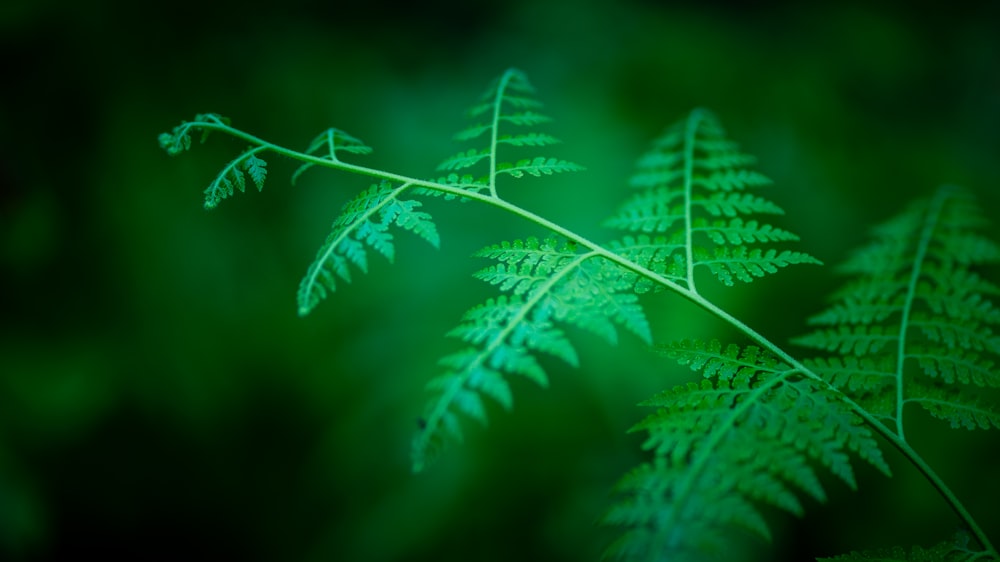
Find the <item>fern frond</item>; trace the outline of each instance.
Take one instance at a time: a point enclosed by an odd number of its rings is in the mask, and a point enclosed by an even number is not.
[[[871,432],[834,392],[814,380],[804,377],[766,352],[752,346],[723,345],[718,342],[684,341],[669,345],[665,354],[705,375],[705,380],[668,390],[642,404],[658,409],[632,429],[649,434],[643,447],[655,452],[654,460],[641,466],[623,479],[618,487],[623,499],[607,515],[604,522],[629,528],[623,538],[609,549],[609,556],[625,560],[702,560],[709,548],[724,548],[724,529],[733,526],[741,527],[768,539],[771,532],[755,504],[767,504],[799,516],[804,512],[795,490],[823,502],[827,496],[811,464],[824,466],[852,488],[857,487],[849,456],[853,453],[887,474],[889,470]]]
[[[537,155],[506,162],[498,160],[499,145],[514,147],[546,147],[560,142],[555,137],[535,131],[507,132],[510,127],[532,127],[548,122],[550,118],[536,111],[543,105],[533,97],[534,90],[523,73],[515,69],[510,69],[494,82],[484,95],[479,103],[468,111],[468,116],[478,121],[456,134],[455,140],[463,142],[473,141],[486,142],[476,147],[464,150],[445,159],[438,167],[438,171],[482,170],[480,178],[473,181],[451,182],[447,184],[475,192],[488,191],[490,195],[497,197],[496,180],[498,174],[505,174],[515,178],[520,178],[526,175],[536,176],[583,170],[579,165],[555,158]]]
[[[461,441],[460,414],[485,424],[487,419],[481,395],[487,396],[506,409],[511,408],[512,396],[504,375],[522,375],[545,387],[549,378],[534,355],[542,353],[554,356],[573,366],[578,364],[577,352],[556,323],[570,324],[598,335],[612,343],[617,341],[617,324],[649,343],[652,337],[648,323],[630,284],[625,281],[621,267],[591,252],[581,253],[574,244],[553,239],[529,238],[488,246],[476,255],[498,261],[474,275],[508,293],[469,311],[460,325],[447,334],[473,346],[442,360],[446,372],[434,379],[428,388],[434,395],[428,404],[421,428],[413,440],[413,469],[419,471],[449,443]]]
[[[368,154],[372,153],[372,148],[366,145],[360,140],[339,129],[329,128],[314,138],[304,153],[314,155],[324,160],[339,162],[338,151],[356,154]],[[301,174],[317,164],[311,162],[305,162],[292,175],[290,182],[294,185]]]
[[[211,131],[203,126],[207,124],[226,126],[230,125],[230,119],[215,113],[197,114],[192,122],[184,121],[169,132],[161,133],[158,137],[159,146],[171,156],[177,155],[191,148],[191,131],[201,131],[202,135],[200,141],[204,144]]]
[[[631,232],[664,233],[662,250],[646,253],[653,256],[650,263],[662,271],[670,270],[694,292],[694,269],[705,268],[726,285],[732,285],[735,280],[750,282],[790,264],[821,263],[808,254],[774,249],[773,244],[798,240],[797,235],[751,217],[782,214],[782,209],[771,201],[747,191],[768,184],[768,178],[749,168],[756,161],[753,157],[741,152],[737,144],[729,140],[715,117],[706,110],[699,109],[671,127],[654,143],[651,151],[640,159],[630,184],[640,190],[625,202],[604,224],[609,227]],[[617,243],[625,250],[634,245],[635,238],[625,238]]]
[[[1000,311],[987,296],[997,294],[996,286],[983,280],[970,268],[979,264],[1000,262],[996,244],[974,231],[985,223],[972,198],[960,189],[946,186],[938,190],[933,199],[920,201],[874,230],[874,241],[854,253],[839,270],[858,276],[834,294],[835,301],[828,309],[810,319],[811,324],[825,326],[794,340],[800,345],[846,355],[812,364],[836,365],[837,369],[818,369],[818,374],[864,403],[892,403],[890,418],[902,439],[904,406],[911,403],[920,405],[932,415],[950,422],[953,427],[984,428],[996,427],[1000,415],[993,403],[996,397],[968,387],[1000,388],[1000,375],[996,368],[1000,351],[1000,338],[991,327],[1000,324]]]
[[[256,155],[267,149],[263,147],[257,147],[248,150],[225,166],[205,191],[205,200],[204,205],[206,209],[215,208],[219,202],[234,195],[234,190],[237,189],[241,192],[245,192],[246,184],[245,176],[248,176],[260,192],[267,174],[266,162]]]
[[[336,291],[337,277],[349,283],[351,279],[350,266],[354,266],[366,273],[368,266],[368,256],[366,246],[374,249],[392,263],[395,256],[393,236],[388,230],[391,225],[413,232],[435,247],[439,246],[440,241],[436,226],[428,213],[419,210],[421,203],[415,200],[406,200],[399,198],[411,185],[394,186],[386,180],[362,192],[343,207],[342,212],[333,222],[332,231],[320,248],[301,283],[298,294],[299,315],[306,315],[330,292]]]
[[[223,200],[233,196],[236,191],[245,192],[248,176],[253,184],[261,191],[267,175],[267,162],[258,156],[272,147],[262,144],[247,149],[223,168],[204,191],[204,208],[213,209]],[[160,134],[158,140],[161,148],[171,155],[176,155],[190,149],[192,144],[191,133],[201,132],[201,140],[203,144],[214,128],[228,128],[230,120],[216,113],[197,114],[193,121],[184,121],[170,132]]]

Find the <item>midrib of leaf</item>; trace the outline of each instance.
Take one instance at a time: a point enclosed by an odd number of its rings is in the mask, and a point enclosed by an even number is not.
[[[518,312],[489,342],[478,354],[474,362],[464,369],[465,374],[461,376],[456,376],[449,386],[437,401],[434,410],[427,416],[426,425],[421,434],[421,439],[428,439],[435,434],[438,425],[457,394],[464,386],[467,381],[468,375],[483,363],[507,338],[524,320],[531,311],[548,293],[559,281],[589,258],[596,256],[596,252],[590,252],[580,255],[545,281],[522,305]]]
[[[896,374],[896,431],[901,441],[905,442],[903,413],[906,402],[904,392],[904,368],[907,333],[910,326],[910,316],[916,295],[917,286],[929,244],[932,238],[945,201],[949,194],[948,190],[941,189],[936,195],[929,206],[924,220],[924,224],[918,244],[908,284],[906,296],[902,311],[898,340]]]
[[[687,281],[688,289],[693,292],[697,292],[694,279],[693,236],[692,202],[693,188],[694,155],[697,130],[703,115],[702,111],[696,109],[691,114],[688,120],[685,136],[684,156],[685,160],[684,179],[684,223]]]
[[[496,96],[494,102],[490,152],[489,188],[491,197],[497,197],[496,180],[496,172],[497,164],[496,159],[497,153],[499,125],[504,95],[508,84],[515,71],[509,68],[503,75],[498,84]]]

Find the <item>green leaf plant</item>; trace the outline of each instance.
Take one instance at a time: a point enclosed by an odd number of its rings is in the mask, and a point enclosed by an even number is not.
[[[466,420],[486,423],[486,400],[512,409],[511,377],[522,376],[544,387],[549,382],[538,356],[548,354],[576,367],[579,356],[564,327],[575,326],[615,343],[621,329],[652,345],[654,337],[637,295],[651,290],[677,294],[746,335],[744,343],[686,340],[658,346],[666,356],[701,373],[703,379],[659,393],[641,405],[654,410],[632,429],[643,433],[650,459],[624,476],[603,522],[622,529],[604,556],[614,560],[673,561],[725,559],[729,538],[741,528],[768,539],[771,531],[760,509],[768,506],[802,516],[802,496],[824,501],[827,496],[818,471],[828,472],[855,489],[853,462],[862,461],[889,475],[882,447],[893,447],[924,476],[955,514],[963,532],[936,545],[846,554],[835,560],[999,560],[1000,555],[974,517],[907,438],[907,422],[916,406],[960,429],[1000,429],[1000,414],[990,401],[990,391],[1000,386],[996,365],[1000,339],[990,328],[1000,322],[1000,312],[990,300],[1000,288],[975,272],[976,266],[1000,261],[1000,247],[976,232],[984,222],[970,194],[956,187],[944,186],[874,231],[874,241],[852,255],[839,270],[852,279],[832,296],[832,306],[809,319],[814,330],[793,342],[824,355],[799,359],[711,301],[699,289],[700,283],[745,284],[794,264],[820,264],[812,255],[784,248],[798,236],[769,223],[783,211],[755,190],[770,183],[707,110],[697,108],[667,130],[638,161],[629,196],[604,224],[619,234],[599,243],[506,200],[502,194],[521,178],[581,171],[581,166],[549,155],[556,139],[535,129],[548,121],[524,73],[511,69],[498,78],[468,113],[472,123],[454,137],[467,147],[442,161],[435,179],[409,177],[352,163],[371,148],[342,130],[326,129],[303,152],[276,145],[235,128],[216,114],[203,114],[160,136],[160,145],[171,155],[189,150],[193,134],[223,133],[250,145],[222,170],[205,191],[205,207],[212,208],[251,182],[260,190],[266,177],[265,156],[279,155],[301,163],[292,180],[311,168],[329,168],[373,178],[373,183],[345,204],[299,286],[298,310],[303,316],[368,265],[370,252],[394,259],[394,229],[409,231],[438,247],[440,233],[421,202],[430,196],[494,206],[547,231],[547,236],[498,242],[476,253],[493,263],[475,274],[501,293],[470,309],[448,335],[459,342],[427,384],[429,399],[412,442],[412,470],[422,471],[448,447],[461,441]],[[537,153],[532,158],[505,159],[512,147]]]

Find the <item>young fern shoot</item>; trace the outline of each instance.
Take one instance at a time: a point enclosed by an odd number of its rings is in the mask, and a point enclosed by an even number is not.
[[[502,194],[520,178],[583,170],[578,164],[535,152],[559,142],[536,128],[548,122],[524,73],[512,68],[497,78],[468,113],[473,123],[454,137],[472,145],[442,161],[435,179],[414,178],[350,162],[373,150],[356,137],[334,127],[321,132],[303,152],[285,148],[236,129],[218,114],[201,114],[158,138],[171,156],[192,148],[192,134],[224,133],[250,146],[224,167],[205,191],[205,208],[212,208],[246,187],[247,177],[261,190],[268,172],[263,156],[274,153],[301,163],[291,180],[314,168],[331,168],[375,180],[343,206],[299,286],[298,312],[307,315],[356,270],[367,272],[370,249],[392,261],[396,255],[392,228],[412,232],[437,248],[440,231],[419,198],[433,196],[477,202],[499,208],[548,231],[546,235],[492,243],[475,254],[493,262],[474,275],[502,293],[469,310],[448,336],[462,341],[461,348],[440,360],[441,372],[426,385],[430,396],[411,446],[413,471],[421,471],[449,445],[462,440],[462,417],[486,423],[487,399],[510,410],[513,398],[508,376],[523,376],[545,387],[549,380],[537,356],[545,353],[576,367],[579,355],[563,328],[570,324],[615,343],[621,328],[651,345],[655,337],[637,295],[653,290],[668,290],[688,299],[748,336],[750,346],[686,340],[662,347],[666,355],[703,374],[706,380],[664,392],[643,403],[657,410],[632,429],[648,433],[645,445],[654,458],[629,473],[617,487],[622,497],[603,520],[624,530],[607,555],[621,560],[702,560],[725,549],[727,529],[735,525],[767,538],[771,531],[756,505],[767,504],[800,516],[804,510],[799,495],[821,500],[827,496],[813,467],[820,465],[854,488],[853,455],[890,474],[875,437],[880,434],[917,466],[960,517],[974,539],[934,548],[969,554],[961,560],[1000,558],[974,519],[904,436],[904,406],[914,403],[959,427],[999,427],[1000,414],[971,388],[1000,386],[994,363],[1000,343],[989,327],[1000,322],[1000,313],[988,299],[1000,289],[972,272],[971,266],[1000,260],[1000,247],[968,230],[981,222],[964,192],[949,188],[879,230],[879,241],[850,260],[843,270],[862,275],[835,296],[837,304],[811,320],[821,328],[796,342],[840,355],[800,361],[704,297],[696,284],[713,277],[727,287],[761,278],[791,264],[820,264],[813,256],[781,247],[798,236],[769,223],[782,209],[753,191],[771,182],[751,167],[755,159],[740,150],[709,111],[697,108],[665,132],[638,162],[632,193],[604,225],[623,233],[603,245],[506,200]],[[531,151],[531,157],[510,158],[513,152]],[[913,362],[922,373],[903,368]]]

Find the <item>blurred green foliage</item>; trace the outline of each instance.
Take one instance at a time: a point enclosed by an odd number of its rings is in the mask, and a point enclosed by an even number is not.
[[[584,174],[528,181],[510,198],[572,228],[600,237],[599,222],[621,198],[633,161],[660,129],[696,105],[711,107],[776,184],[768,194],[789,212],[781,225],[802,235],[802,248],[832,264],[865,238],[866,228],[945,181],[975,190],[986,209],[1000,209],[1000,32],[1000,4],[983,0],[922,10],[909,3],[763,3],[614,1],[339,3],[293,0],[265,6],[231,2],[132,3],[116,0],[80,3],[16,0],[0,7],[0,40],[5,56],[0,127],[0,269],[5,287],[0,298],[0,560],[59,560],[97,554],[105,559],[360,560],[595,560],[614,532],[593,526],[609,503],[609,486],[640,458],[637,437],[624,433],[642,414],[633,404],[692,375],[663,361],[629,338],[613,349],[584,333],[571,333],[584,351],[579,372],[553,362],[550,390],[516,384],[514,414],[495,413],[489,432],[470,432],[469,443],[419,478],[408,471],[408,442],[438,358],[454,349],[441,336],[491,290],[469,277],[481,264],[466,257],[487,242],[539,234],[491,209],[433,201],[427,205],[443,228],[440,253],[402,235],[396,265],[380,263],[304,320],[295,316],[296,285],[342,202],[367,185],[363,179],[314,172],[290,188],[291,163],[274,160],[267,187],[205,213],[200,190],[242,146],[220,139],[176,160],[159,151],[155,136],[199,112],[220,111],[259,136],[303,149],[319,130],[336,125],[376,147],[367,164],[423,177],[453,149],[449,136],[462,127],[462,112],[501,69],[515,65],[529,74],[555,123],[559,155],[588,166]],[[892,481],[862,471],[859,494],[839,493],[828,507],[811,506],[804,522],[785,521],[769,559],[794,558],[950,536],[953,519],[915,470],[898,463]],[[826,268],[800,268],[716,296],[718,302],[777,342],[797,333],[839,280]],[[930,423],[916,442],[996,539],[1000,536],[994,436],[953,434]],[[647,297],[655,338],[732,336],[691,307],[663,295]],[[746,560],[757,559],[767,547],[748,542]]]

